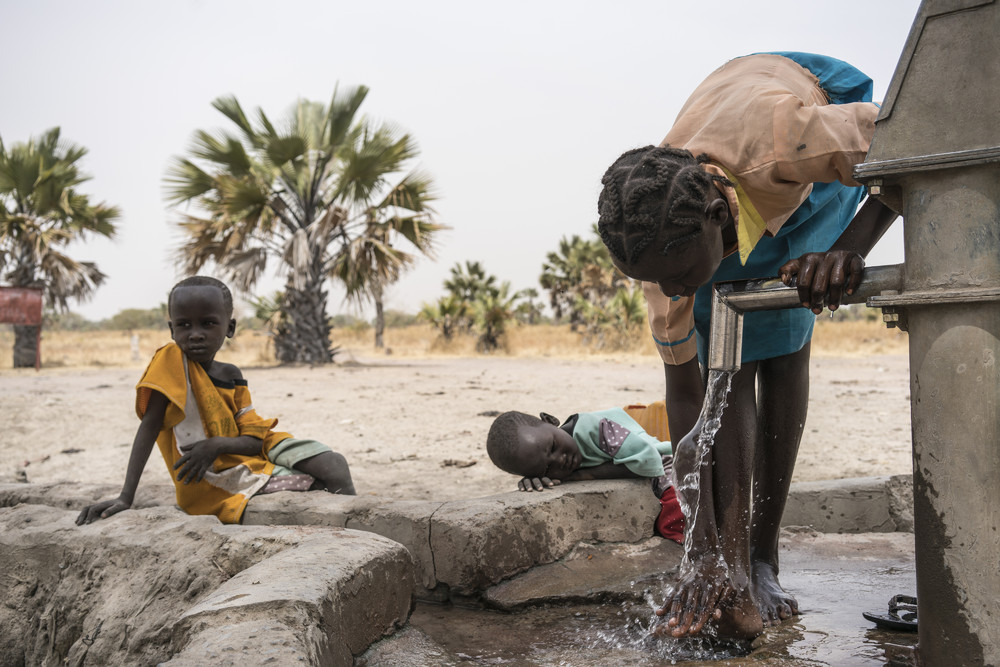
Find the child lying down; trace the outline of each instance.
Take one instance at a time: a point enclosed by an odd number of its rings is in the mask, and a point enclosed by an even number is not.
[[[671,480],[672,449],[669,440],[653,437],[642,424],[655,433],[668,436],[663,401],[648,406],[640,405],[574,414],[561,424],[553,415],[541,413],[540,418],[520,412],[505,412],[495,419],[487,438],[487,450],[492,462],[503,471],[523,477],[517,484],[520,491],[540,491],[564,482],[616,478],[651,478],[653,491],[661,501],[661,511],[655,526],[659,535],[683,544],[683,518]]]

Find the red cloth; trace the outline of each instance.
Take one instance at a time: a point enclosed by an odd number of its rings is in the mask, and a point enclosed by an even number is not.
[[[684,517],[675,493],[675,489],[671,486],[660,497],[661,509],[655,523],[655,532],[665,538],[673,540],[679,544],[683,544],[684,538]]]

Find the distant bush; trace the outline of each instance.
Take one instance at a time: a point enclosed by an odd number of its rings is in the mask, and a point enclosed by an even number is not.
[[[98,330],[100,327],[98,323],[92,321],[77,313],[69,312],[61,313],[49,310],[44,313],[42,326],[45,331],[91,331]]]
[[[396,328],[410,326],[418,322],[417,315],[395,310],[389,309],[384,311],[385,325],[388,328]]]
[[[137,309],[133,308],[121,310],[110,318],[100,323],[100,328],[110,330],[161,329],[166,329],[169,317],[165,303],[156,308],[148,309]]]
[[[329,318],[330,326],[334,329],[357,331],[364,331],[371,327],[370,323],[353,315],[340,313]]]

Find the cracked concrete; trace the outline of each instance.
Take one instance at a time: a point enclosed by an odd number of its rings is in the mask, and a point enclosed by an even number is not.
[[[316,498],[315,494],[275,493],[256,498],[248,505],[243,524],[331,525],[375,532],[406,545],[414,559],[418,597],[438,597],[472,596],[492,584],[537,565],[552,562],[565,555],[580,542],[635,542],[653,535],[653,523],[659,511],[659,503],[644,480],[615,480],[564,485],[539,493],[510,493],[468,500],[439,503],[427,501],[396,501],[366,497],[329,496]]]
[[[0,544],[6,567],[1,579],[4,604],[0,609],[0,653],[5,664],[177,664],[250,665],[268,662],[349,665],[369,644],[406,622],[411,605],[412,561],[402,545],[369,532],[325,528],[264,526],[250,528],[221,524],[213,517],[194,517],[168,507],[133,510],[109,520],[80,527],[75,525],[76,512],[38,505],[21,504],[0,512]]]

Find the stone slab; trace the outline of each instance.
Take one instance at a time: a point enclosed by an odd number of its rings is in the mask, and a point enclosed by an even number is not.
[[[461,595],[472,595],[504,579],[536,566],[552,562],[564,556],[582,542],[637,542],[650,536],[661,505],[650,489],[648,480],[612,480],[567,484],[538,493],[515,492],[471,500],[445,503],[432,517],[431,542],[437,580]]]
[[[0,655],[19,655],[28,664],[154,664],[176,659],[176,664],[351,664],[352,656],[406,621],[411,603],[413,564],[405,547],[372,533],[333,528],[222,525],[213,517],[194,517],[171,507],[133,510],[86,526],[75,526],[77,511],[24,504],[0,509],[0,555],[6,563],[0,586],[5,605],[0,606]],[[206,654],[219,658],[205,662]]]
[[[244,515],[243,525],[321,525],[342,527],[379,534],[406,546],[415,563],[415,582],[420,593],[434,588],[437,584],[434,571],[434,561],[430,545],[430,517],[442,506],[442,502],[424,501],[390,500],[368,496],[339,496],[330,494],[282,492],[255,497],[250,501]]]
[[[822,533],[857,533],[911,531],[913,526],[912,503],[912,484],[909,474],[890,477],[871,477],[796,483],[792,483],[782,522],[782,526],[807,526]]]
[[[0,483],[0,507],[11,507],[21,503],[28,504],[45,505],[62,509],[72,509],[81,510],[86,506],[104,499],[117,497],[121,490],[121,484],[89,484],[72,482],[42,483]],[[173,506],[175,502],[174,486],[167,484],[142,484],[137,491],[134,505],[136,509],[158,506]]]
[[[557,562],[536,567],[514,578],[502,582],[486,590],[483,598],[489,605],[507,612],[532,605],[551,603],[638,601],[653,588],[661,589],[666,581],[675,573],[683,555],[683,547],[673,541],[659,537],[653,537],[634,544],[608,544],[582,545]]]

